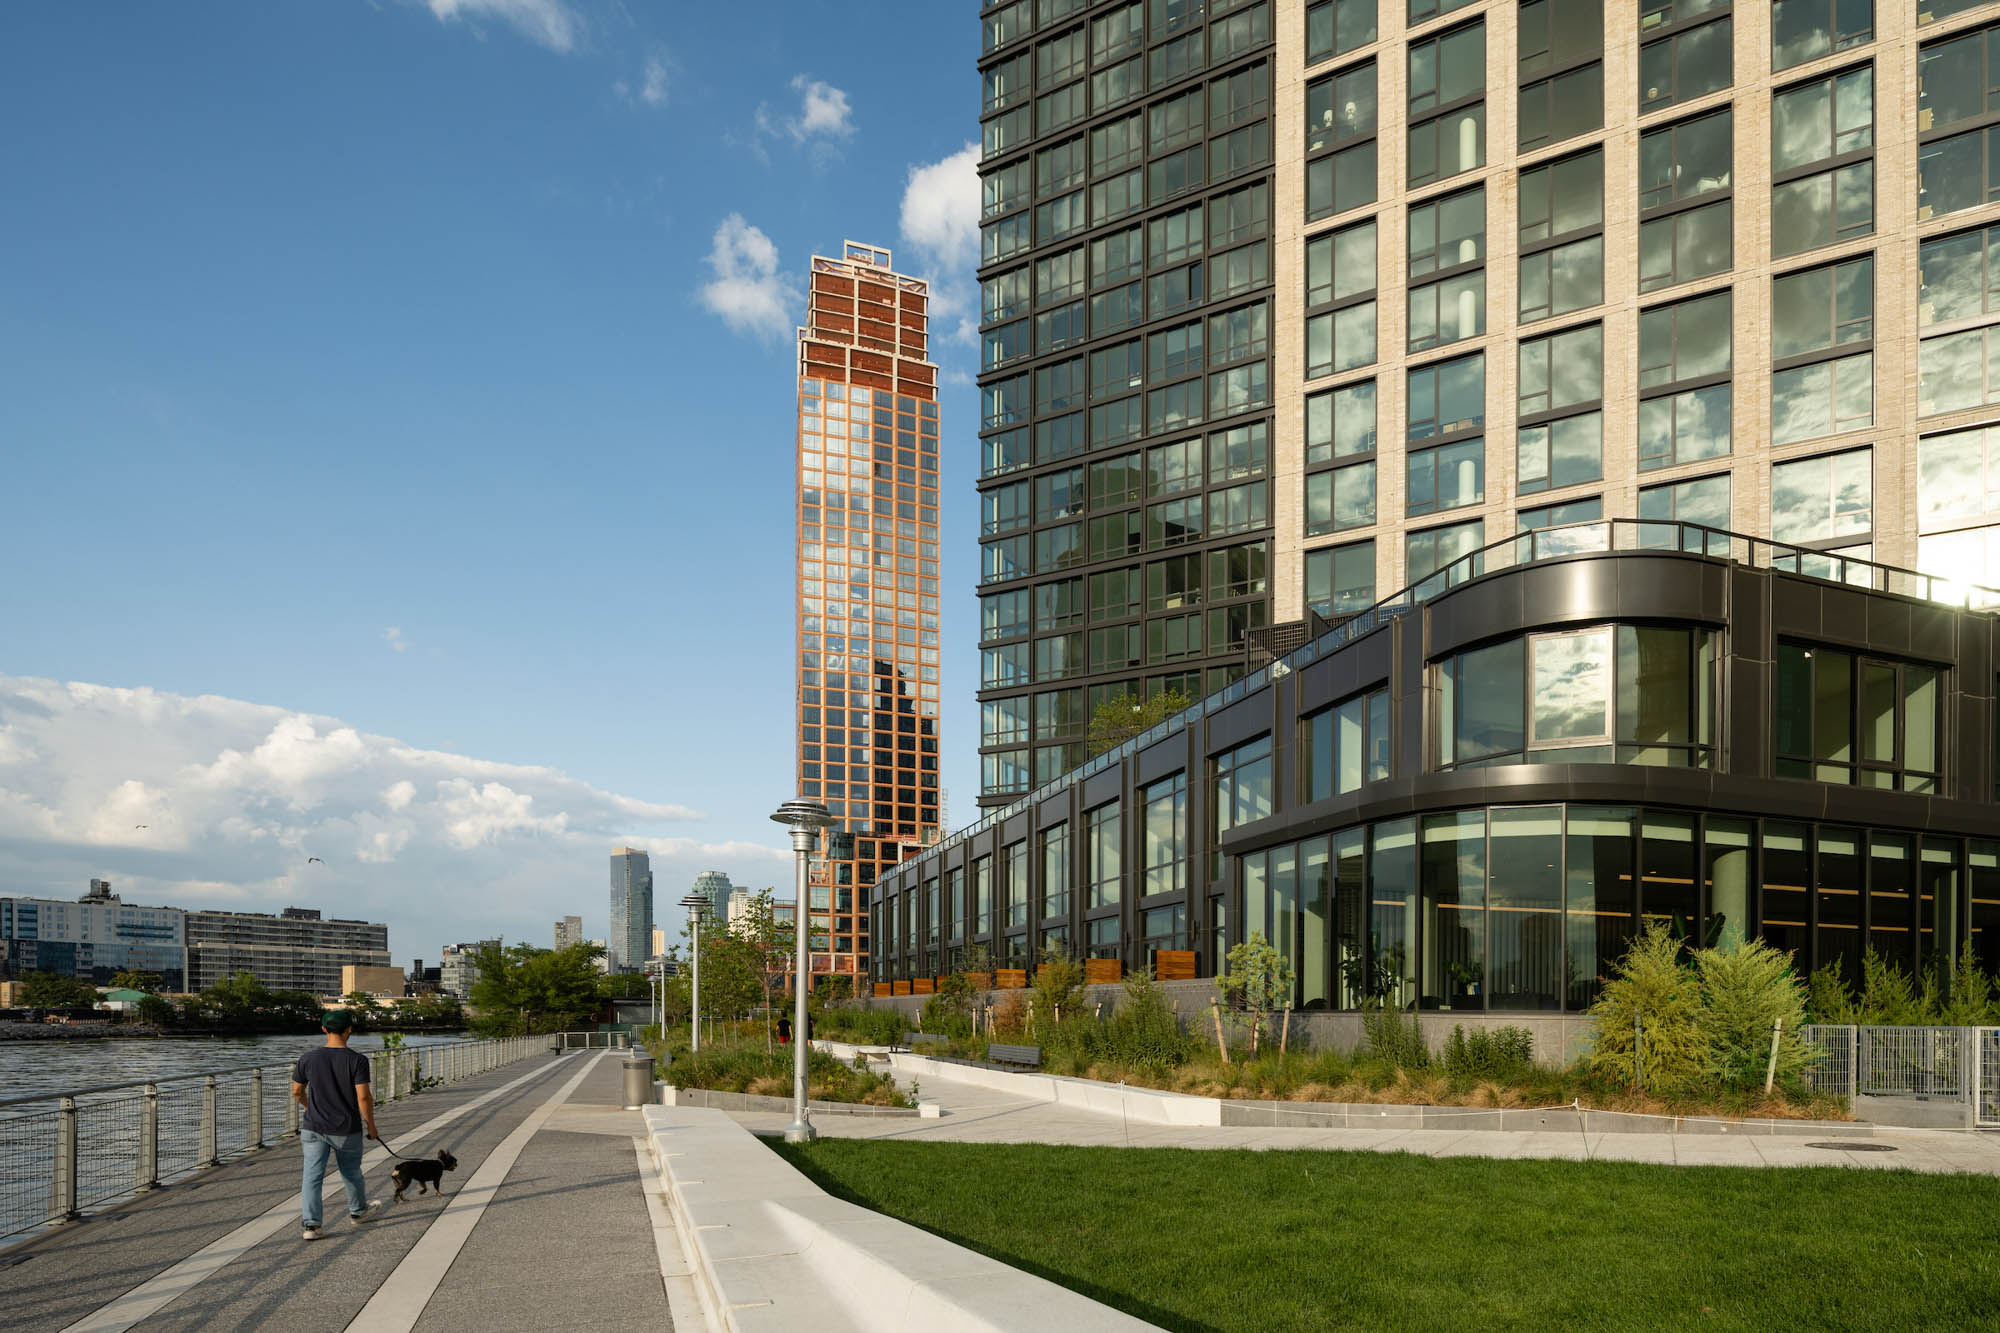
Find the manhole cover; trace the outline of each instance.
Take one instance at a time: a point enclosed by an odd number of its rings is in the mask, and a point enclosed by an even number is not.
[[[1895,1145],[1862,1141],[1818,1141],[1805,1144],[1808,1148],[1855,1152],[1890,1152],[1898,1150]]]

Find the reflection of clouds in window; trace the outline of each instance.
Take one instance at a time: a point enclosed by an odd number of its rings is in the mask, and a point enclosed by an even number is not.
[[[1534,644],[1534,735],[1536,742],[1601,737],[1608,733],[1609,634],[1603,630],[1586,633],[1538,638]]]

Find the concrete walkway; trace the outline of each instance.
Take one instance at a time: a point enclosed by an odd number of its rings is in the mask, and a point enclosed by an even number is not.
[[[286,1329],[288,1333],[620,1328],[701,1328],[671,1225],[645,1187],[651,1168],[638,1152],[645,1129],[640,1113],[618,1109],[622,1052],[593,1052],[529,1059],[466,1082],[390,1104],[377,1113],[382,1136],[409,1156],[449,1147],[459,1161],[442,1198],[408,1191],[404,1203],[389,1202],[391,1159],[373,1146],[364,1168],[382,1212],[358,1229],[345,1222],[338,1176],[328,1175],[326,1233],[315,1243],[301,1241],[298,1217],[299,1149],[288,1142],[7,1250],[0,1258],[0,1308],[7,1328],[108,1333],[130,1328],[150,1330]]]
[[[1839,1148],[1811,1148],[1812,1139],[1745,1135],[1357,1129],[1182,1126],[1130,1123],[1115,1115],[1020,1098],[962,1082],[926,1076],[919,1082],[922,1099],[941,1104],[942,1118],[886,1120],[837,1115],[815,1115],[813,1125],[823,1137],[990,1143],[1035,1143],[1116,1147],[1326,1149],[1415,1153],[1435,1157],[1468,1156],[1647,1162],[1691,1166],[1815,1166],[1955,1172],[2000,1176],[2000,1134],[1885,1129],[1868,1138],[1825,1140]],[[732,1118],[758,1134],[782,1133],[790,1115],[734,1113]],[[1892,1151],[1871,1150],[1868,1145],[1887,1145]]]

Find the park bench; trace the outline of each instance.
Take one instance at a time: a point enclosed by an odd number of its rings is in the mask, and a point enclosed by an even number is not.
[[[994,1063],[1017,1065],[1038,1069],[1043,1063],[1040,1048],[1036,1046],[991,1043],[988,1047],[988,1060]]]

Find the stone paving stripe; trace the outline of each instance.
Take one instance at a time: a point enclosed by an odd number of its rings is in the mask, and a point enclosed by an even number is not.
[[[692,1266],[688,1260],[665,1202],[666,1186],[653,1157],[648,1135],[633,1136],[642,1188],[654,1237],[673,1328],[691,1333],[715,1328],[699,1298]]]
[[[99,1309],[63,1329],[61,1333],[123,1333],[176,1300],[286,1226],[297,1226],[301,1196],[296,1192],[287,1199]],[[509,1082],[402,1135],[410,1139],[421,1138],[558,1067],[559,1059]],[[383,1165],[391,1159],[386,1149],[377,1146],[364,1156],[363,1171]]]
[[[482,1216],[488,1202],[506,1178],[529,1141],[610,1051],[601,1051],[510,1134],[488,1156],[466,1184],[452,1194],[444,1209],[348,1326],[348,1333],[409,1333]]]

